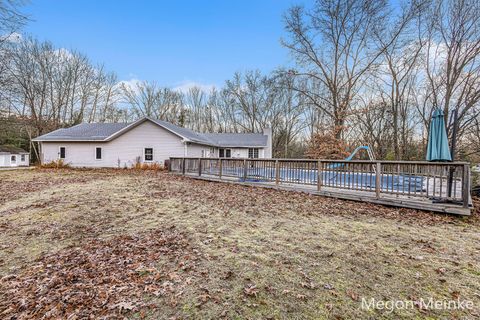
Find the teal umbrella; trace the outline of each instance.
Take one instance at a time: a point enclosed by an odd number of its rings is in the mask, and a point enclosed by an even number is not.
[[[433,113],[431,118],[427,151],[426,160],[429,161],[450,161],[452,160],[448,142],[448,139],[445,125],[444,114],[442,110],[438,108],[436,108]]]

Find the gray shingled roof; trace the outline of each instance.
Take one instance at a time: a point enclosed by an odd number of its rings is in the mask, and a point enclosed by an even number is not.
[[[210,140],[206,135],[207,134],[198,133],[192,130],[186,128],[180,127],[168,122],[156,119],[150,119],[150,120],[167,129],[177,134],[194,142],[203,143],[208,144],[215,145],[215,141]]]
[[[33,141],[107,141],[113,139],[122,133],[122,129],[129,130],[129,126],[133,127],[149,120],[179,136],[196,143],[222,147],[262,147],[267,145],[267,135],[259,134],[223,133],[198,133],[189,129],[177,126],[171,123],[156,119],[144,118],[132,123],[83,123],[69,128],[59,129],[47,134],[38,137]]]
[[[69,128],[64,128],[53,131],[49,133],[36,138],[35,141],[101,141],[103,140],[129,125],[128,123],[82,123]]]
[[[216,145],[227,147],[262,147],[267,146],[268,137],[262,134],[248,133],[206,133],[205,136],[209,139],[215,141]]]

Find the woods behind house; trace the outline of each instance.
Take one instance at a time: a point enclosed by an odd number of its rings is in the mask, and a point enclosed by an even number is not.
[[[274,157],[316,157],[337,158],[342,157],[359,145],[371,145],[379,159],[422,159],[426,148],[429,120],[434,107],[443,109],[449,135],[452,131],[451,113],[458,109],[458,159],[477,161],[480,155],[480,62],[480,3],[474,0],[412,1],[399,4],[383,1],[355,0],[319,0],[307,6],[293,6],[282,17],[285,29],[280,42],[292,59],[288,66],[280,66],[269,74],[254,70],[237,72],[220,87],[207,89],[194,86],[182,91],[145,81],[120,81],[114,72],[92,61],[82,53],[57,47],[53,44],[20,33],[22,27],[29,20],[21,14],[21,3],[14,1],[0,2],[0,144],[11,144],[30,149],[30,139],[58,128],[71,126],[83,122],[127,122],[146,116],[164,120],[202,132],[259,132],[262,128],[272,127]]]

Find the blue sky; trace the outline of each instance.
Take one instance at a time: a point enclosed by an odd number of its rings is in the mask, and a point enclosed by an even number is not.
[[[290,61],[288,51],[280,46],[280,38],[285,35],[282,20],[282,16],[291,5],[302,3],[302,0],[254,0],[155,1],[116,1],[66,0],[62,1],[46,0],[31,0],[24,9],[32,20],[24,31],[42,40],[50,40],[58,47],[77,50],[85,54],[95,63],[104,63],[108,70],[115,71],[121,80],[136,79],[154,81],[163,86],[176,87],[192,82],[207,85],[221,86],[236,71],[255,69],[267,72]]]

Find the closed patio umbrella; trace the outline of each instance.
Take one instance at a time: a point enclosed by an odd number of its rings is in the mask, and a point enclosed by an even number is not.
[[[438,108],[436,108],[433,113],[431,118],[426,159],[428,161],[452,161],[452,159],[449,147],[447,134],[445,125],[444,114],[442,110]]]

